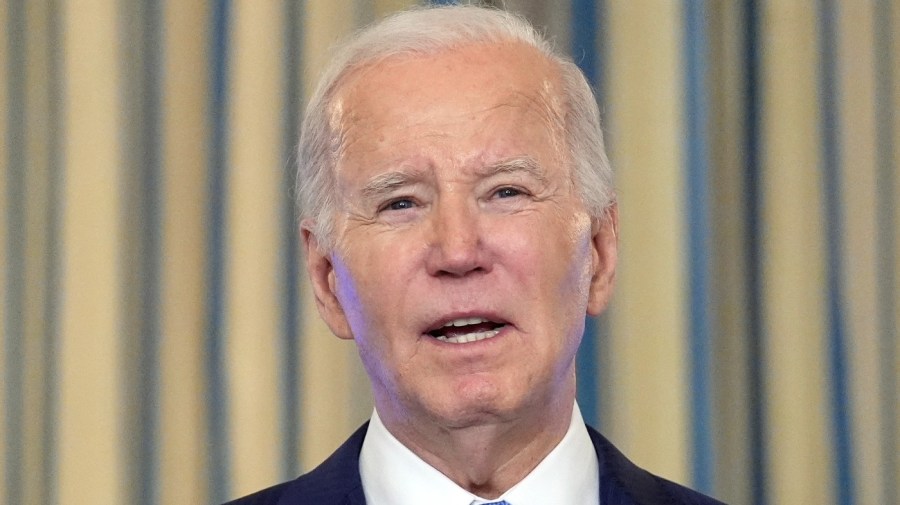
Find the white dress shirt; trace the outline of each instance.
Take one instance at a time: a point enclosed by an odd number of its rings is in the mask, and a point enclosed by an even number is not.
[[[505,499],[511,505],[540,505],[555,504],[578,505],[599,505],[599,466],[596,454],[579,409],[575,403],[569,428],[562,440],[526,477],[498,498],[490,500],[479,497],[464,489],[424,461],[403,445],[387,430],[378,416],[377,411],[373,413],[363,444],[359,460],[361,479],[367,505],[476,505]]]

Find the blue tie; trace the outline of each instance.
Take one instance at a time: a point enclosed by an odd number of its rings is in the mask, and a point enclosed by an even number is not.
[[[507,501],[503,500],[500,501],[487,503],[481,504],[484,505],[510,505]]]

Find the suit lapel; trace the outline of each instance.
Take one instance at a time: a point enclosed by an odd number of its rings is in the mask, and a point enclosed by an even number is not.
[[[600,468],[600,504],[630,505],[648,505],[673,503],[673,498],[661,485],[659,480],[648,472],[638,467],[628,459],[606,439],[591,427],[587,426],[591,438],[598,456]]]
[[[359,472],[359,455],[368,426],[366,422],[324,462],[309,473],[293,481],[276,505],[366,505]]]
[[[350,492],[346,495],[340,505],[366,505],[365,497],[361,486],[356,488]]]

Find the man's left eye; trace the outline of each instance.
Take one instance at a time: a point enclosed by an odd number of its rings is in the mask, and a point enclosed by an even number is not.
[[[508,187],[504,187],[496,191],[495,195],[499,198],[508,198],[517,196],[522,194],[522,192],[515,188]]]

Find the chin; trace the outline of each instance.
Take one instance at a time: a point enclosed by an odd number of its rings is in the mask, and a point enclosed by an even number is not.
[[[449,429],[463,429],[468,428],[501,422],[509,417],[504,415],[502,410],[490,405],[467,405],[454,408],[441,410],[433,413],[439,425]]]
[[[518,392],[487,381],[468,380],[456,385],[452,391],[445,391],[443,395],[437,395],[425,400],[444,399],[427,407],[433,417],[437,418],[442,424],[450,428],[463,428],[512,419],[520,411],[525,403],[524,399]]]

